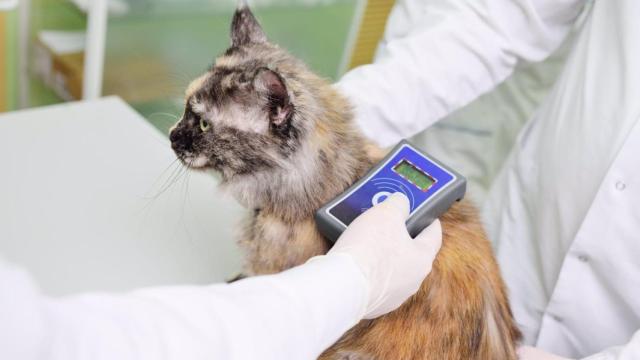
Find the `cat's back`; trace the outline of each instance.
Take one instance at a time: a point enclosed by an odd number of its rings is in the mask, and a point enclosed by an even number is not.
[[[447,342],[432,342],[433,346],[447,352],[449,356],[438,357],[442,359],[516,359],[516,345],[522,336],[517,328],[510,309],[506,290],[489,240],[480,221],[478,210],[467,199],[453,205],[440,219],[443,231],[443,245],[434,262],[432,272],[423,284],[417,296],[428,300],[429,314],[438,318],[429,322],[434,332],[447,338]]]

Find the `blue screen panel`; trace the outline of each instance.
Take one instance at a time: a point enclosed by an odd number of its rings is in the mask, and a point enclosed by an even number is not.
[[[328,210],[329,214],[346,226],[350,224],[357,216],[374,205],[382,201],[395,192],[401,192],[406,195],[410,202],[411,214],[433,195],[446,186],[454,179],[453,175],[443,169],[409,145],[405,143],[396,153],[391,155],[381,168],[367,179],[362,185],[346,195],[341,201]],[[426,191],[422,189],[405,176],[402,176],[392,168],[404,161],[435,181]]]

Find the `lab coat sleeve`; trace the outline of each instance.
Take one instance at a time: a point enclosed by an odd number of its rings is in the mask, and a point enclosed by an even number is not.
[[[349,256],[340,254],[320,257],[302,266],[278,274],[247,279],[231,284],[150,288],[123,295],[103,294],[91,294],[55,299],[42,297],[27,274],[14,268],[0,266],[0,359],[15,359],[75,360],[82,359],[180,359],[314,359],[360,319],[366,304],[366,282],[361,271]]]
[[[350,98],[356,109],[356,121],[367,136],[384,146],[392,145],[400,139],[416,134],[444,116],[468,103],[497,85],[510,75],[520,61],[533,62],[543,60],[559,46],[583,8],[586,0],[428,0],[404,0],[396,3],[388,21],[385,35],[373,64],[361,66],[349,72],[337,83],[337,87]]]
[[[640,359],[640,330],[638,330],[633,336],[630,341],[626,345],[615,347],[610,348],[602,352],[588,357],[582,360],[633,360]]]

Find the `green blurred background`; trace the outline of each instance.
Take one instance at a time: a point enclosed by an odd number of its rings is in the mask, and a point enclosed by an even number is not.
[[[105,64],[104,95],[119,94],[163,132],[175,122],[181,110],[181,98],[187,84],[208,68],[216,55],[224,51],[229,43],[229,24],[235,5],[235,0],[119,0],[125,3],[127,11],[109,15]],[[252,2],[254,11],[271,40],[307,62],[311,68],[327,78],[336,79],[339,74],[358,0],[264,0]],[[6,67],[4,103],[5,111],[19,108],[18,85],[18,64],[26,60],[31,70],[39,33],[45,30],[85,31],[88,16],[76,2],[65,0],[31,0],[29,15],[29,59],[18,59],[20,25],[16,9],[3,13],[4,58]],[[64,101],[32,69],[29,78],[28,107],[58,103]]]

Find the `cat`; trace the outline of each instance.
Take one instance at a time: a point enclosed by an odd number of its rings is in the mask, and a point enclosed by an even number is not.
[[[238,242],[245,252],[244,275],[272,274],[302,264],[309,258],[327,252],[331,245],[318,231],[314,222],[314,212],[361,177],[384,156],[384,151],[376,147],[361,135],[354,124],[351,105],[330,83],[311,72],[305,64],[269,41],[250,9],[242,3],[235,12],[231,26],[231,46],[204,75],[193,81],[187,89],[184,114],[170,132],[171,145],[180,160],[188,167],[199,170],[212,170],[220,174],[221,186],[251,211]],[[361,321],[321,355],[319,359],[491,359],[516,359],[516,348],[520,335],[508,304],[507,294],[489,243],[479,222],[477,211],[467,201],[461,201],[442,216],[443,245],[433,265],[433,269],[417,293],[398,309],[377,319]]]

